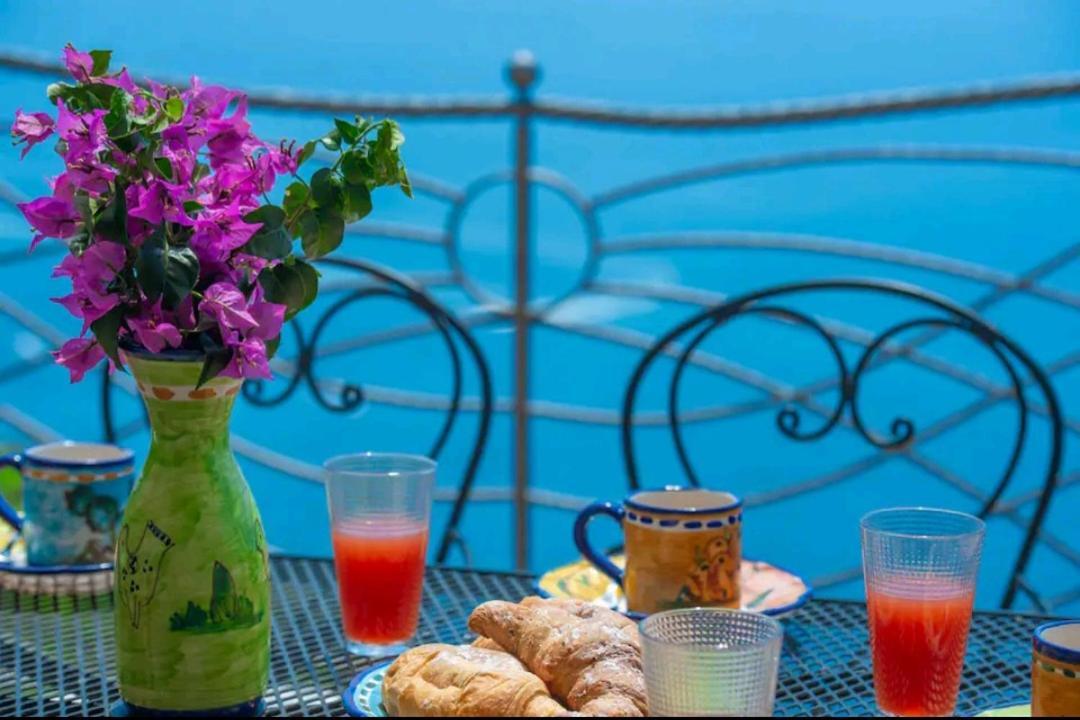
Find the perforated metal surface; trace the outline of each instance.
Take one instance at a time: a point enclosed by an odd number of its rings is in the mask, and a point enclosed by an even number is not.
[[[61,598],[4,591],[0,595],[0,713],[4,715],[105,715],[118,697],[114,676],[111,596]],[[344,651],[332,565],[328,561],[278,557],[271,562],[274,605],[270,686],[266,696],[269,715],[309,716],[346,715],[339,695],[366,662],[350,656]],[[777,715],[866,715],[874,712],[864,606],[858,603],[814,600],[784,623],[786,636],[776,708]],[[958,712],[967,715],[992,706],[1026,702],[1029,694],[1030,637],[1039,617],[1002,613],[978,613],[973,621]],[[532,580],[528,576],[433,568],[428,573],[418,642],[457,642],[466,639],[467,613],[478,603],[493,598],[518,599],[531,592]]]

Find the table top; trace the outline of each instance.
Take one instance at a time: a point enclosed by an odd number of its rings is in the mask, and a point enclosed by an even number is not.
[[[117,697],[111,594],[61,597],[42,594],[20,594],[7,590],[0,593],[0,713],[4,715],[106,715]],[[332,563],[319,559],[276,557],[271,560],[273,619],[270,682],[266,697],[268,715],[308,716],[346,716],[340,695],[354,675],[371,662],[345,652]],[[814,600],[784,621],[785,641],[775,711],[777,715],[870,715],[875,713],[864,604],[846,601]],[[980,612],[973,619],[957,713],[968,716],[987,708],[1029,701],[1031,632],[1044,618],[1023,614]],[[533,592],[533,578],[527,575],[432,568],[427,573],[418,642],[462,642],[469,639],[465,621],[473,606],[488,599],[519,599]]]

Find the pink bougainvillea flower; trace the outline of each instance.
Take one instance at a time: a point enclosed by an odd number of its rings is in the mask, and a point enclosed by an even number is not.
[[[56,130],[65,143],[64,159],[69,162],[81,160],[96,161],[98,153],[106,149],[107,131],[103,120],[107,113],[104,109],[93,110],[80,115],[69,110],[63,101],[57,101],[58,115]]]
[[[219,117],[206,122],[207,144],[210,154],[210,165],[215,170],[226,164],[245,164],[247,155],[245,149],[254,149],[248,142],[250,135],[250,124],[246,121],[247,103],[246,97],[241,96],[236,109],[230,118]]]
[[[127,190],[128,215],[144,220],[152,225],[159,225],[165,220],[186,226],[194,225],[194,221],[184,209],[184,203],[190,198],[188,188],[184,185],[169,183],[155,178],[146,186],[131,186]]]
[[[40,241],[46,237],[61,238],[68,238],[75,234],[81,219],[73,205],[65,200],[52,197],[43,197],[29,202],[17,204],[18,208],[29,223],[38,232],[31,241],[30,252],[34,249]]]
[[[160,353],[166,346],[176,348],[182,343],[183,338],[181,333],[176,326],[162,319],[160,305],[154,308],[146,308],[138,318],[128,318],[127,323],[139,343],[150,352]]]
[[[230,103],[242,94],[220,86],[204,86],[197,76],[192,76],[189,88],[182,95],[186,105],[184,123],[189,125],[199,120],[214,119],[220,118],[226,111]]]
[[[263,294],[260,286],[256,286],[249,307],[250,313],[257,323],[256,327],[248,331],[247,337],[268,340],[275,338],[280,334],[283,325],[286,309],[285,305],[269,302],[263,299]]]
[[[109,291],[109,287],[125,264],[125,251],[122,245],[113,242],[103,241],[90,245],[80,256],[68,255],[53,270],[53,277],[68,276],[72,282],[72,292],[66,296],[52,299],[66,308],[74,316],[84,320],[83,333],[94,322],[103,316],[120,303],[120,296]]]
[[[17,108],[14,122],[11,127],[11,134],[14,139],[14,144],[26,143],[19,158],[24,158],[32,147],[48,138],[53,133],[55,124],[51,116],[45,113],[35,113],[25,114]]]
[[[88,82],[90,79],[94,63],[93,59],[90,53],[84,53],[77,51],[71,43],[68,43],[63,50],[63,58],[65,66],[74,78],[81,82]]]
[[[90,194],[98,197],[110,191],[112,181],[117,177],[117,172],[111,167],[105,164],[79,161],[68,164],[68,169],[64,174],[64,182],[69,183],[71,187],[85,190]]]
[[[235,342],[241,332],[257,327],[258,323],[249,311],[245,296],[234,284],[226,282],[216,282],[203,292],[203,298],[199,305],[199,310],[213,318],[216,322],[226,343]]]
[[[260,226],[245,222],[242,218],[243,214],[235,204],[230,207],[206,210],[199,215],[194,224],[194,230],[191,240],[191,246],[200,258],[204,257],[212,261],[222,261],[228,258],[232,252],[247,243]]]
[[[68,369],[71,383],[79,382],[86,373],[105,358],[105,352],[94,338],[77,338],[65,342],[60,349],[51,353],[58,364]]]
[[[82,334],[86,332],[92,324],[102,317],[119,304],[120,298],[115,294],[101,294],[84,291],[75,291],[65,296],[50,299],[64,307],[74,316],[83,320]]]
[[[256,338],[250,338],[232,346],[232,357],[229,363],[221,372],[222,376],[237,378],[254,378],[271,379],[272,375],[267,356],[264,342]]]

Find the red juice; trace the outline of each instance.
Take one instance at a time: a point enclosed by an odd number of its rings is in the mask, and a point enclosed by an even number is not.
[[[867,594],[875,692],[878,706],[885,713],[903,716],[939,716],[952,714],[956,703],[972,610],[973,596],[970,590],[943,588],[923,588],[922,597],[907,597],[869,589]]]
[[[365,644],[386,645],[400,643],[410,639],[417,629],[427,544],[427,527],[412,521],[388,520],[357,521],[335,525],[332,531],[333,550],[345,633],[349,640]]]

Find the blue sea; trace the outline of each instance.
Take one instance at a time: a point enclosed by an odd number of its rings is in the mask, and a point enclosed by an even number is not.
[[[853,2],[592,0],[522,3],[487,0],[393,3],[186,2],[182,4],[118,2],[20,3],[0,0],[0,51],[55,58],[68,40],[81,49],[107,48],[137,76],[189,76],[240,88],[341,96],[506,97],[506,62],[519,48],[531,49],[542,71],[536,96],[636,108],[692,109],[852,96],[908,88],[954,88],[1080,71],[1080,4],[1072,2]],[[994,279],[1023,274],[1077,245],[1078,171],[1009,165],[880,162],[805,167],[719,179],[644,196],[597,212],[604,241],[715,233],[756,233],[762,238],[845,240],[961,261]],[[640,179],[711,164],[805,151],[886,146],[1009,147],[1080,153],[1080,100],[1060,100],[806,126],[702,132],[647,131],[544,121],[535,128],[536,161],[589,197]],[[584,291],[565,302],[532,335],[532,487],[581,499],[620,499],[628,489],[614,418],[642,342],[694,312],[686,303]],[[918,447],[921,466],[899,455],[809,493],[748,510],[744,553],[819,578],[859,562],[857,518],[871,508],[907,503],[976,509],[974,497],[926,471],[927,463],[985,493],[1001,476],[1016,431],[1016,406],[999,402]],[[65,291],[48,273],[59,255],[46,251],[26,259],[16,255],[0,267],[0,403],[0,443],[22,445],[37,437],[99,438],[98,379],[75,386],[42,356],[52,342],[78,333],[76,321],[48,299]],[[1075,254],[1035,283],[1048,292],[1011,292],[987,304],[984,315],[1049,368],[1069,420],[1063,478],[1029,576],[1061,613],[1080,613],[1080,465],[1080,263]],[[778,282],[836,276],[874,276],[914,282],[969,305],[992,293],[994,284],[906,265],[792,250],[712,247],[607,254],[599,265],[600,281],[731,294]],[[685,440],[707,483],[753,498],[858,462],[876,451],[843,427],[816,443],[794,443],[775,431],[776,408],[688,426]],[[362,450],[427,450],[443,419],[440,413],[373,401],[346,415],[325,412],[304,388],[277,409],[238,406],[233,429],[245,448],[257,444],[314,468],[331,455]],[[1008,381],[1003,369],[974,340],[950,336],[924,346],[926,355],[976,372],[975,384],[900,361],[868,376],[860,398],[865,421],[884,433],[899,414],[927,428]],[[511,163],[512,127],[506,120],[439,120],[404,118],[407,163],[414,173],[460,188]],[[706,342],[703,349],[784,388],[810,383],[833,373],[828,349],[811,335],[758,318],[738,321]],[[436,337],[425,336],[319,361],[318,374],[360,383],[385,400],[391,389],[445,396],[449,369]],[[329,554],[328,524],[322,487],[241,457],[273,545],[292,554]],[[512,206],[510,188],[501,185],[477,197],[462,219],[459,241],[464,268],[478,285],[499,296],[511,293]],[[563,196],[537,189],[534,296],[555,297],[572,287],[588,254],[581,219]],[[462,527],[475,565],[508,569],[514,564],[512,507],[502,501],[470,504]],[[537,571],[575,558],[571,510],[535,506],[530,512],[528,569]],[[873,332],[920,311],[912,305],[832,294],[807,298],[802,309]],[[442,247],[357,235],[341,251],[414,274],[447,271]],[[997,517],[990,524],[977,602],[996,605],[1021,536],[1015,521]],[[684,379],[682,405],[689,410],[767,398],[755,385],[696,367]],[[418,321],[419,315],[378,299],[350,308],[326,326],[328,342]],[[371,221],[439,233],[448,219],[446,203],[383,192]],[[45,178],[58,172],[58,157],[41,148],[19,163],[17,149],[0,150],[0,185],[31,197],[46,192]],[[650,426],[637,432],[642,482],[656,486],[684,481],[668,432]],[[1049,441],[1045,416],[1033,416],[1027,452],[1008,493],[1025,519],[1035,506],[1026,496],[1041,480]],[[495,490],[512,486],[511,420],[504,403],[494,422],[477,484]],[[0,118],[45,107],[44,76],[0,68]],[[264,137],[315,138],[331,119],[311,112],[253,111],[254,129]],[[501,398],[512,393],[512,334],[505,323],[476,328]],[[476,425],[475,414],[465,413],[442,456],[439,485],[451,489],[460,478]],[[30,235],[15,209],[0,201],[0,253],[23,248]],[[647,382],[638,407],[662,412],[669,361]],[[484,308],[458,288],[440,287],[432,291],[464,317]],[[592,411],[598,425],[563,419],[558,410],[567,404]],[[823,594],[858,598],[861,581],[829,587]],[[118,398],[120,422],[138,419],[137,403]],[[335,297],[330,293],[307,314],[307,329]],[[615,542],[614,531],[597,527],[597,544]],[[842,344],[850,365],[860,356],[857,343]],[[144,454],[145,431],[126,440]],[[827,390],[813,398],[826,407],[837,399]],[[470,376],[464,392],[475,398],[478,383]],[[435,522],[441,528],[448,506],[440,503]],[[804,429],[822,420],[804,412]]]

